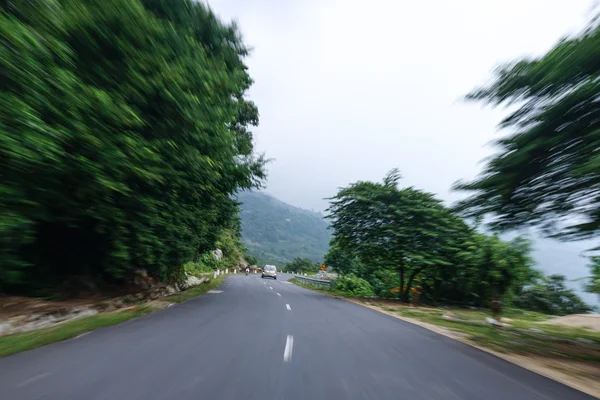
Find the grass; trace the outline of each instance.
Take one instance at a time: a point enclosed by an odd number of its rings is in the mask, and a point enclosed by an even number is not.
[[[157,308],[145,305],[143,305],[131,310],[104,313],[80,318],[51,327],[36,330],[27,332],[14,334],[0,337],[0,357],[4,357],[9,355],[43,346],[51,343],[72,338],[79,335],[99,328],[113,325],[147,314],[156,310]]]
[[[212,279],[207,283],[202,284],[189,289],[178,293],[168,297],[164,298],[164,301],[175,303],[181,303],[206,293],[208,291],[217,287],[222,283],[226,276],[231,276],[229,275],[219,275],[216,279]]]
[[[411,318],[447,328],[453,331],[465,334],[469,340],[477,344],[500,352],[568,359],[587,362],[600,363],[600,332],[579,328],[546,324],[542,322],[549,320],[551,316],[533,312],[508,309],[503,316],[511,319],[510,326],[501,329],[481,322],[491,315],[481,310],[415,308],[406,306],[392,306],[386,305],[379,308],[396,313],[404,317]],[[591,345],[578,345],[566,341],[575,341],[579,339],[585,339],[595,343]],[[457,321],[444,319],[443,314],[449,311],[462,320]],[[377,301],[369,302],[378,307]]]
[[[55,342],[69,339],[90,331],[100,328],[118,324],[137,317],[145,315],[157,310],[158,308],[147,304],[137,305],[134,309],[128,309],[79,318],[47,328],[4,336],[0,336],[0,357],[8,356],[20,352],[33,349]],[[224,280],[225,276],[220,276],[215,279],[211,278],[210,282],[195,287],[160,300],[175,303],[180,303],[203,294],[216,287]]]

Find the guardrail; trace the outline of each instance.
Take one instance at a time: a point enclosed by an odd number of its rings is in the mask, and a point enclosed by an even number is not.
[[[332,290],[335,286],[335,281],[326,280],[311,278],[304,276],[299,275],[295,275],[296,280],[297,279],[301,282],[309,285],[318,286],[324,286],[328,287]]]

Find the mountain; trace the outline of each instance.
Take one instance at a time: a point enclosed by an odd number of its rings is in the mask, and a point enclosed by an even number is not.
[[[281,265],[297,257],[306,258],[316,262],[321,262],[328,249],[330,234],[327,229],[328,224],[324,219],[322,214],[292,206],[262,192],[243,192],[238,195],[238,199],[241,203],[242,239],[251,254],[259,258],[259,265],[268,264]]]

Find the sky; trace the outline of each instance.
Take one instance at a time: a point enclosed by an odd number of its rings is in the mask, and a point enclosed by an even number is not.
[[[465,94],[490,80],[496,66],[520,57],[541,55],[565,35],[578,31],[586,24],[598,2],[591,0],[432,0],[426,1],[406,0],[207,0],[210,6],[224,21],[236,20],[246,44],[254,49],[246,61],[255,83],[247,96],[257,104],[260,114],[260,126],[255,129],[256,148],[270,159],[266,191],[285,202],[305,208],[323,212],[327,206],[327,197],[333,196],[339,188],[360,180],[380,181],[391,168],[399,168],[403,176],[401,184],[434,193],[449,204],[464,196],[449,189],[455,181],[473,179],[483,167],[482,160],[493,152],[490,142],[507,133],[498,131],[497,124],[507,111],[462,101]],[[565,243],[537,239],[535,256],[539,268],[551,273],[561,273],[573,278],[585,276],[588,270],[581,252],[594,246],[590,243]],[[595,302],[595,297],[587,295],[586,301]]]

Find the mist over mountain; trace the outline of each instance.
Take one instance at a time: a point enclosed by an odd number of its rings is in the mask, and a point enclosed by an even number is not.
[[[306,258],[316,262],[321,262],[328,249],[330,234],[327,230],[328,224],[321,213],[307,210],[287,204],[263,192],[243,192],[238,195],[238,199],[241,203],[242,238],[250,253],[258,258],[260,264],[270,264],[281,265],[298,257]]]

